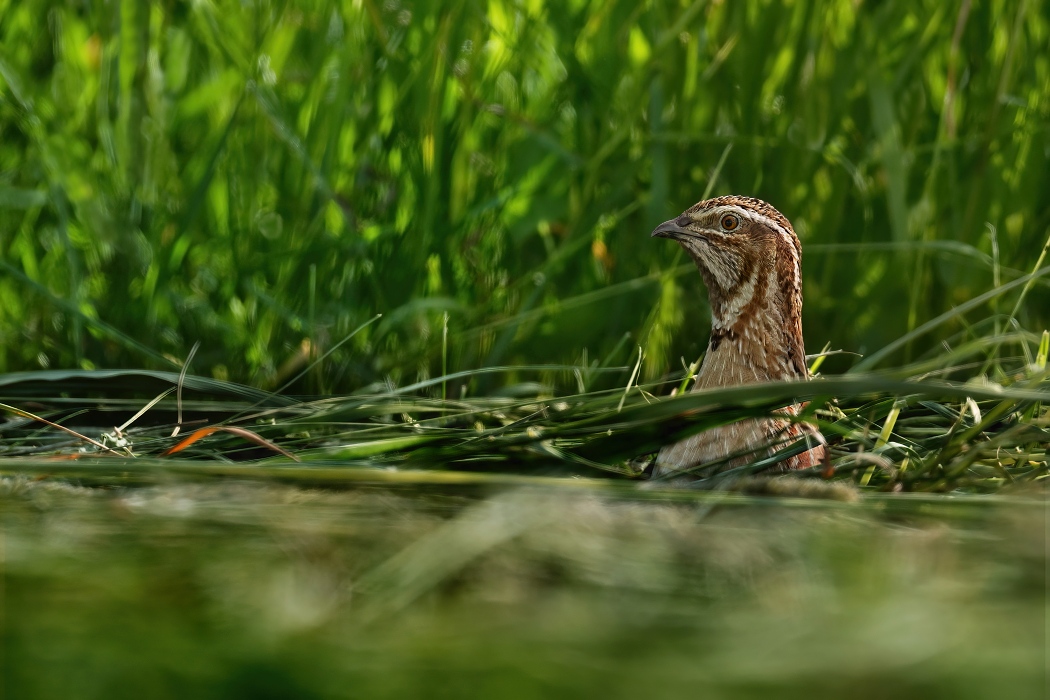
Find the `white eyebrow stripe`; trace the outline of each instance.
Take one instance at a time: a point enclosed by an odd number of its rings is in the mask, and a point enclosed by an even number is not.
[[[764,224],[785,238],[788,242],[793,244],[792,237],[788,231],[780,224],[776,221],[756,211],[733,205],[722,205],[711,210],[719,221],[725,213],[730,213],[755,222]]]

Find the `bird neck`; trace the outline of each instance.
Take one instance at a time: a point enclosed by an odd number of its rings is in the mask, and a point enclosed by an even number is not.
[[[704,274],[709,293],[712,318],[712,330],[707,354],[698,376],[698,386],[727,386],[743,383],[804,378],[808,376],[801,325],[802,296],[797,263],[777,257],[738,268],[739,273],[732,284],[724,285]]]

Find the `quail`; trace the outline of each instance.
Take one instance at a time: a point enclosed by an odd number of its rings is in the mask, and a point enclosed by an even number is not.
[[[694,260],[708,291],[712,326],[708,348],[696,378],[693,391],[761,382],[809,379],[802,332],[801,245],[789,221],[771,205],[759,199],[739,196],[723,196],[698,202],[676,218],[660,224],[651,235],[676,240]],[[775,469],[785,471],[819,465],[826,457],[824,438],[813,425],[779,418],[747,419],[711,429],[662,448],[654,464],[653,477],[676,475],[708,462],[721,462],[724,469],[761,459],[803,436],[812,447],[780,462]],[[797,404],[778,410],[779,415],[797,415],[803,408]]]

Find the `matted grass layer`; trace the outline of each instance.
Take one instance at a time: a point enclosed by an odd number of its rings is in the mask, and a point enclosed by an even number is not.
[[[668,386],[631,384],[617,390],[555,396],[536,382],[511,387],[500,395],[452,400],[427,397],[426,393],[463,376],[445,377],[402,388],[344,396],[307,398],[281,396],[217,380],[154,371],[42,372],[8,375],[0,380],[1,405],[13,418],[0,426],[0,473],[64,477],[95,484],[151,483],[177,473],[184,479],[224,476],[334,485],[404,478],[391,472],[443,472],[427,480],[461,482],[465,472],[483,472],[510,477],[535,475],[643,479],[650,455],[668,442],[732,421],[770,414],[789,402],[809,402],[800,419],[818,423],[830,444],[830,462],[795,475],[893,491],[989,491],[1046,478],[1050,440],[1046,359],[1050,338],[1045,334],[1030,361],[997,361],[999,381],[980,376],[965,382],[934,378],[928,362],[893,372],[851,374],[799,382],[759,384],[656,398]],[[769,458],[727,470],[718,462],[697,467],[694,487],[725,489],[739,479],[768,471],[777,460],[806,448],[802,443],[784,444]],[[541,367],[534,371],[574,371],[574,367]]]

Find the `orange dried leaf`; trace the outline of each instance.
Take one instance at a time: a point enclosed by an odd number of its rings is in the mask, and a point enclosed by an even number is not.
[[[243,428],[228,426],[211,426],[196,430],[177,444],[162,453],[162,456],[172,455],[185,449],[194,443],[216,432],[222,431],[233,434],[272,450],[295,461],[301,461],[298,457],[272,442],[253,432]]]

